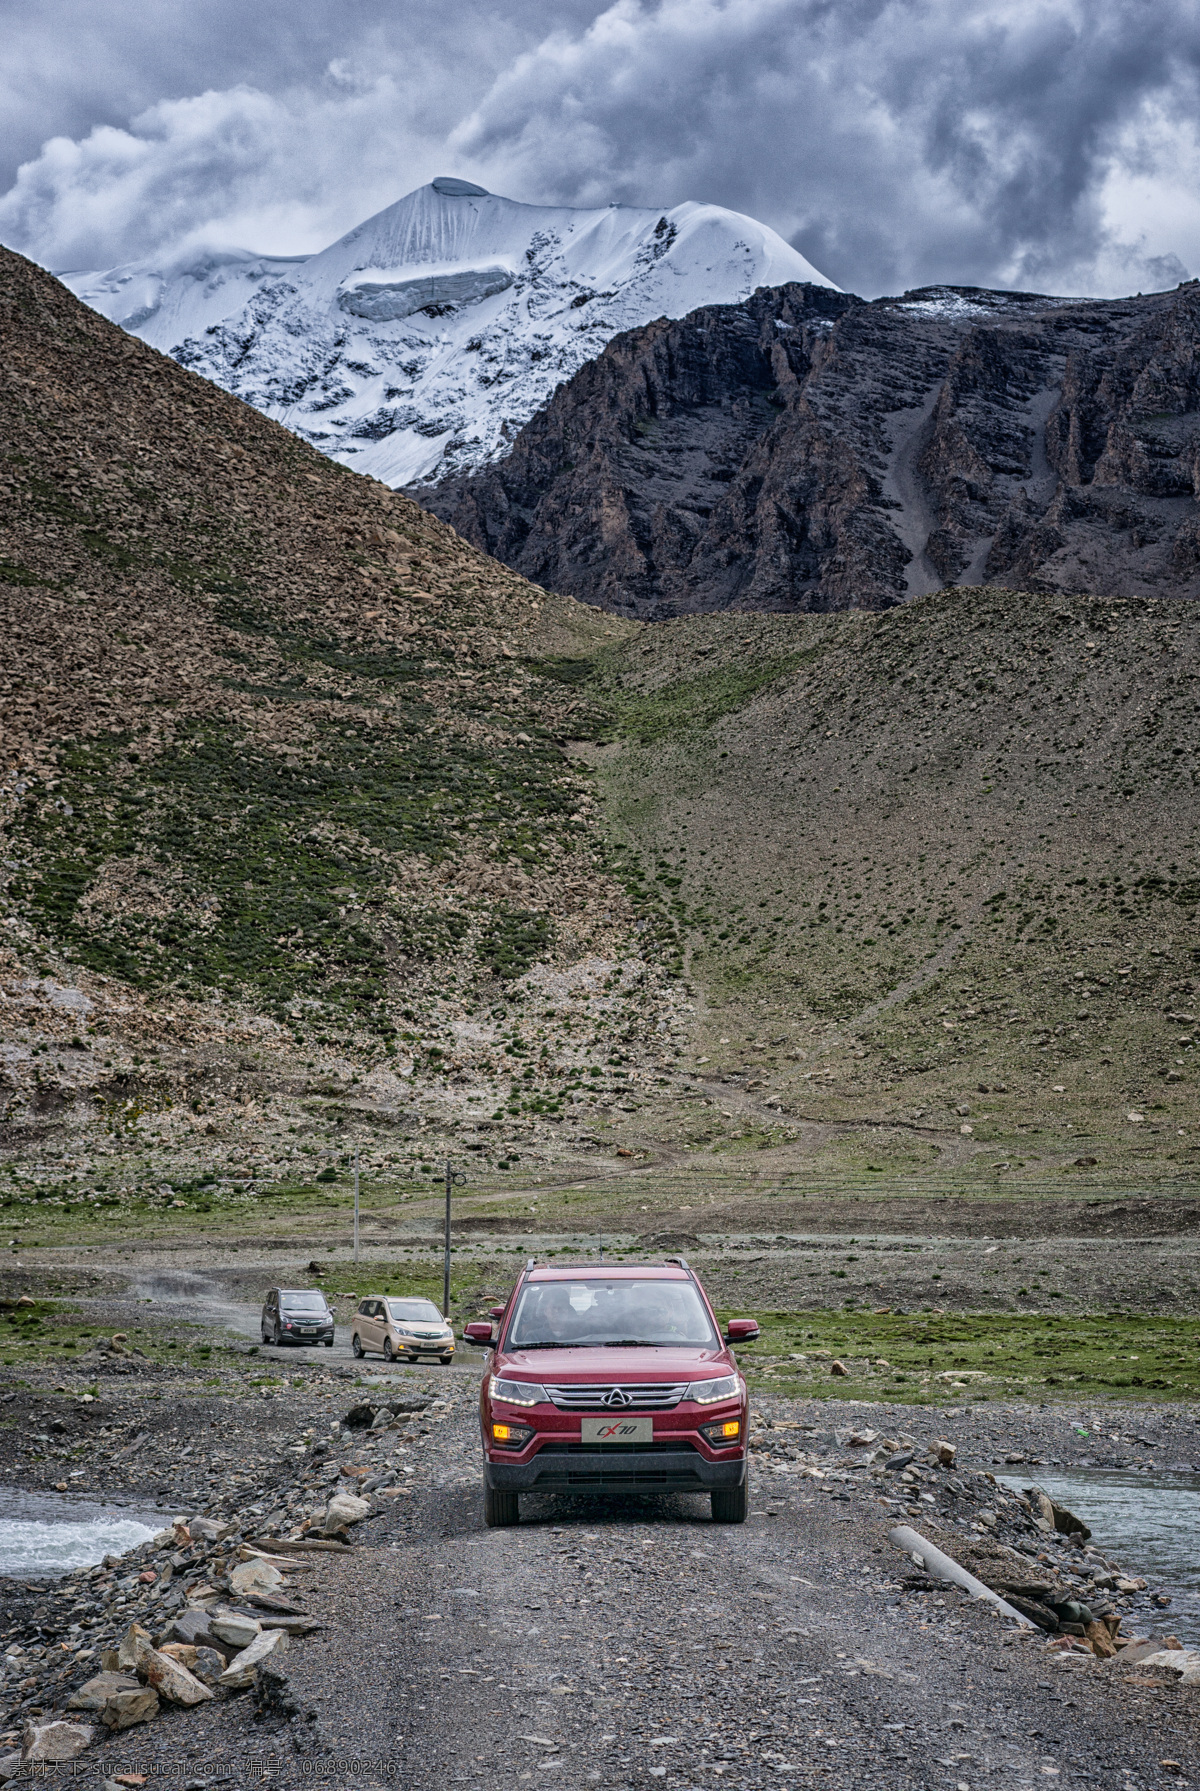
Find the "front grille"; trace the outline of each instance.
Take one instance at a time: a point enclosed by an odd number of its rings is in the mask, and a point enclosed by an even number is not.
[[[548,1397],[560,1410],[581,1412],[625,1412],[665,1410],[675,1407],[688,1391],[689,1382],[640,1384],[608,1383],[565,1385],[546,1385]]]
[[[641,1455],[650,1454],[678,1454],[682,1452],[695,1452],[695,1445],[684,1437],[678,1440],[658,1440],[644,1443],[614,1444],[595,1444],[570,1442],[551,1439],[543,1442],[540,1454],[603,1456],[619,1456],[622,1452]]]

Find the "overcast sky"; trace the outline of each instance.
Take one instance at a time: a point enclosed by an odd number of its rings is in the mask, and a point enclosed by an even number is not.
[[[676,204],[686,199],[715,201],[770,223],[838,284],[868,296],[940,281],[1101,295],[1156,289],[1200,272],[1200,10],[1193,0],[622,0],[611,6],[568,0],[244,0],[0,0],[0,240],[57,269],[100,267],[209,244],[291,253],[310,252],[437,173],[454,173],[526,202]]]

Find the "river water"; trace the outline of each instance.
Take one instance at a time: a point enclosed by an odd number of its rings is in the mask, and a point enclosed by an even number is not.
[[[152,1538],[168,1521],[167,1516],[142,1507],[128,1508],[50,1494],[22,1492],[16,1489],[0,1489],[0,1575],[22,1579],[54,1577],[100,1562],[106,1553],[120,1554]]]
[[[1134,1627],[1172,1633],[1184,1642],[1200,1646],[1200,1475],[1152,1471],[1084,1470],[1062,1471],[1031,1467],[1019,1475],[998,1476],[1008,1487],[1021,1491],[1034,1484],[1082,1519],[1092,1531],[1092,1543],[1134,1576],[1147,1578],[1149,1588],[1171,1594],[1172,1605],[1148,1618],[1139,1610]]]

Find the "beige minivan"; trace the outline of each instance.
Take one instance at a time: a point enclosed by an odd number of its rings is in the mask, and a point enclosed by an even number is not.
[[[415,1361],[423,1357],[435,1357],[445,1364],[452,1362],[455,1349],[455,1333],[433,1302],[425,1298],[398,1296],[372,1296],[361,1300],[353,1318],[351,1345],[354,1356],[360,1358],[369,1351],[378,1351],[389,1361]]]

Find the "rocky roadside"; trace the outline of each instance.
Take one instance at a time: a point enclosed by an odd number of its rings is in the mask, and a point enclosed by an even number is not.
[[[0,1782],[35,1764],[64,1763],[121,1731],[156,1720],[169,1704],[189,1711],[254,1687],[264,1708],[283,1695],[278,1658],[290,1638],[313,1634],[320,1622],[294,1599],[299,1590],[290,1577],[314,1555],[347,1549],[349,1528],[380,1514],[387,1500],[407,1500],[433,1429],[454,1405],[420,1388],[418,1375],[391,1387],[385,1404],[354,1401],[329,1418],[330,1374],[291,1394],[285,1410],[275,1393],[229,1373],[220,1405],[171,1387],[167,1370],[122,1393],[125,1410],[93,1395],[39,1394],[23,1387],[0,1397],[8,1484],[22,1452],[31,1454],[21,1480],[67,1492],[56,1457],[93,1461],[91,1470],[73,1470],[93,1494],[197,1492],[196,1437],[208,1435],[203,1468],[214,1480],[201,1509],[177,1514],[149,1543],[52,1582],[0,1580],[0,1605],[8,1619],[0,1671]],[[203,1742],[206,1759],[222,1752],[209,1715]]]
[[[633,1622],[638,1651],[680,1648],[679,1601],[695,1595],[696,1549],[725,1551],[701,1572],[703,1596],[724,1601],[684,1624],[732,1668],[722,1649],[768,1597],[782,1601],[767,1638],[779,1661],[745,1645],[755,1707],[752,1751],[721,1729],[726,1678],[697,1693],[671,1672],[643,1680],[678,1732],[681,1707],[706,1726],[705,1770],[749,1786],[801,1767],[783,1706],[799,1697],[801,1718],[849,1719],[821,1674],[882,1676],[890,1707],[865,1727],[862,1747],[896,1754],[908,1731],[912,1651],[936,1647],[1028,1680],[1031,1697],[1067,1681],[1096,1758],[1116,1761],[1122,1723],[1138,1724],[1140,1783],[1174,1782],[1197,1737],[1196,1656],[1169,1635],[1168,1593],[1095,1546],[1080,1523],[1036,1491],[1034,1436],[1048,1453],[1088,1446],[1056,1413],[988,1410],[858,1407],[835,1414],[858,1421],[830,1429],[828,1404],[772,1398],[757,1401],[752,1432],[753,1517],[742,1533],[710,1526],[687,1499],[529,1501],[517,1533],[482,1530],[473,1387],[420,1371],[350,1377],[318,1371],[300,1385],[260,1389],[261,1364],[248,1362],[205,1399],[148,1369],[98,1402],[22,1387],[6,1396],[1,1465],[45,1485],[59,1462],[21,1457],[21,1448],[102,1407],[86,1455],[129,1495],[196,1481],[199,1438],[208,1489],[140,1548],[54,1582],[6,1582],[1,1747],[9,1774],[76,1755],[87,1772],[178,1778],[193,1791],[252,1759],[272,1783],[343,1782],[346,1758],[372,1757],[357,1782],[390,1783],[435,1784],[438,1773],[487,1786],[541,1772],[518,1752],[483,1777],[458,1713],[447,1710],[447,1682],[484,1689],[516,1674],[543,1699],[582,1673],[581,1638],[546,1662],[551,1616],[516,1623],[507,1567],[489,1590],[472,1551],[517,1550],[527,1602],[571,1621]],[[656,1775],[690,1785],[654,1751],[668,1731],[646,1718],[578,1760],[566,1735],[511,1701],[495,1717],[497,1742],[522,1721],[523,1752],[556,1763],[564,1781],[625,1786]],[[956,1560],[1029,1620],[1025,1629],[979,1606],[887,1540],[902,1523]],[[975,1720],[973,1696],[959,1683],[961,1717],[920,1717],[934,1752],[917,1773],[923,1741],[891,1784],[938,1783],[955,1763],[942,1731]],[[1024,1454],[1031,1491],[1012,1493],[984,1465],[998,1454]],[[868,1758],[848,1746],[817,1782],[860,1786]],[[812,1647],[819,1632],[828,1644],[805,1693],[782,1656]],[[401,1630],[446,1619],[434,1647],[396,1648]],[[612,1596],[612,1573],[635,1570],[625,1610]],[[120,1463],[113,1439],[132,1430],[135,1449]],[[1062,1783],[1106,1777],[1107,1769],[1064,1774]],[[660,1602],[639,1606],[638,1586]]]

